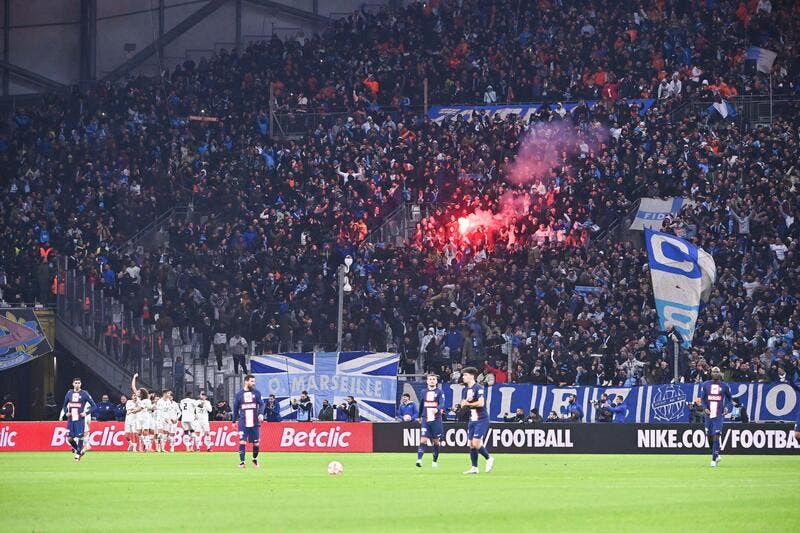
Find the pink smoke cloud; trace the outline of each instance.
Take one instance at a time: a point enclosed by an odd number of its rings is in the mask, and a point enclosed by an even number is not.
[[[490,209],[479,209],[472,213],[458,218],[458,232],[463,239],[469,240],[471,234],[483,228],[487,234],[507,232],[509,244],[515,240],[514,231],[517,221],[530,213],[532,205],[544,200],[551,206],[554,199],[552,194],[555,184],[546,179],[554,168],[563,177],[571,172],[572,161],[580,154],[598,151],[609,136],[608,130],[600,126],[594,126],[587,132],[579,132],[568,120],[549,123],[539,123],[532,125],[520,144],[518,154],[511,164],[504,170],[505,181],[514,186],[502,194]],[[527,187],[538,183],[542,184],[546,187]],[[535,229],[528,226],[528,231]]]
[[[553,168],[561,167],[566,164],[568,159],[582,151],[588,151],[597,150],[608,136],[608,132],[603,128],[594,128],[587,134],[580,134],[571,123],[566,121],[559,121],[548,123],[534,123],[522,141],[517,155],[507,171],[506,176],[507,181],[515,185],[528,185],[541,180],[547,176]]]

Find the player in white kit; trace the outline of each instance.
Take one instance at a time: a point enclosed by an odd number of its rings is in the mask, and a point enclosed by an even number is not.
[[[153,403],[147,390],[142,387],[139,392],[141,410],[139,414],[138,424],[138,428],[143,447],[143,451],[148,452],[152,451],[152,439],[154,424],[154,418],[152,413]]]
[[[160,397],[156,394],[155,411],[155,428],[156,432],[155,437],[155,446],[156,452],[162,452],[166,451],[165,446],[167,438],[166,423],[166,416],[170,407],[170,402],[168,396],[168,390],[164,390],[162,396]]]
[[[138,395],[140,409],[137,420],[137,431],[140,437],[140,442],[139,449],[142,451],[151,451],[153,430],[154,426],[154,419],[152,411],[153,407],[153,403],[148,392],[145,388],[139,388],[137,391],[136,384],[138,373],[133,375],[132,384],[132,388],[135,395]]]
[[[180,405],[174,401],[174,393],[170,389],[169,394],[170,407],[169,405],[169,415],[167,419],[167,431],[170,447],[170,452],[174,452],[175,446],[175,436],[177,432],[177,428],[178,422],[181,417],[181,412]]]
[[[90,434],[91,413],[89,411],[91,406],[87,403],[84,408],[85,434],[86,436],[83,443],[83,452],[85,453],[91,449]]]
[[[187,451],[193,451],[194,434],[194,429],[196,401],[191,396],[191,392],[187,392],[186,398],[182,399],[180,403],[181,418],[184,435],[183,436],[183,441]]]
[[[138,398],[135,393],[125,404],[126,410],[126,415],[124,427],[125,437],[128,442],[128,452],[137,452],[138,442],[137,426],[138,424],[138,414],[140,410],[138,403]]]
[[[200,451],[201,443],[205,444],[207,452],[211,452],[211,441],[209,421],[209,416],[212,410],[211,404],[204,391],[200,393],[200,398],[196,400],[195,409],[195,419],[194,426],[196,451]]]

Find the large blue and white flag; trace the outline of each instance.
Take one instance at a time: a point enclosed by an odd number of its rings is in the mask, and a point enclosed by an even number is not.
[[[251,357],[251,372],[255,375],[257,387],[264,397],[274,393],[279,404],[281,416],[285,418],[296,418],[296,413],[291,407],[291,398],[297,399],[302,391],[307,391],[314,405],[313,417],[317,415],[326,399],[334,406],[343,403],[350,394],[357,402],[362,419],[377,421],[394,421],[399,354],[363,352],[330,352],[269,354]]]
[[[766,49],[758,47],[751,47],[747,50],[746,59],[755,60],[757,70],[766,74],[770,74],[775,60],[777,56],[776,52]]]
[[[724,118],[733,118],[737,116],[736,108],[729,102],[723,99],[721,101],[710,105],[707,109],[707,112],[710,114],[716,112],[720,114]]]
[[[713,285],[716,281],[716,267],[712,256],[702,249],[676,236],[651,230],[645,228],[645,241],[647,249],[655,302],[661,328],[666,329],[667,324],[672,324],[684,339],[683,347],[690,348],[693,338],[701,301],[708,301]]]

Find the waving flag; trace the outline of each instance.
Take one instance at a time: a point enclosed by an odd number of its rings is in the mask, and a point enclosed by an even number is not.
[[[735,107],[729,102],[723,99],[721,101],[713,104],[709,106],[707,110],[709,114],[714,112],[718,112],[723,118],[732,118],[738,116]]]
[[[289,353],[254,356],[251,360],[251,372],[256,376],[256,386],[264,396],[274,394],[279,403],[281,417],[293,418],[296,413],[291,407],[291,398],[298,398],[303,390],[307,391],[314,405],[314,415],[318,414],[325,398],[334,406],[340,404],[351,394],[357,402],[362,419],[377,421],[394,421],[396,399],[397,377],[399,353],[347,352],[319,352],[314,353]]]
[[[664,198],[641,198],[639,207],[636,215],[629,229],[642,231],[646,228],[661,229],[665,218],[668,214],[676,215],[685,205],[691,205],[695,202],[687,198],[677,197],[668,197]]]
[[[702,249],[673,235],[645,229],[645,241],[648,253],[655,303],[662,329],[666,329],[667,323],[671,323],[684,339],[684,347],[688,349],[691,345],[701,301],[707,301],[716,278],[716,269],[713,257]]]
[[[757,70],[763,73],[767,74],[771,73],[774,62],[777,56],[776,52],[766,49],[758,47],[752,47],[747,50],[746,58],[748,59],[755,60]]]

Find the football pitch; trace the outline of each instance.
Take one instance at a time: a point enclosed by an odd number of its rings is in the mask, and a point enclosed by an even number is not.
[[[114,452],[89,452],[80,463],[74,463],[69,453],[0,453],[0,531],[236,531],[535,531],[800,531],[800,456],[724,456],[719,468],[710,468],[708,456],[628,455],[497,455],[494,471],[478,475],[462,475],[469,464],[468,454],[442,454],[438,469],[430,468],[430,454],[426,455],[424,468],[415,468],[415,456],[407,454],[261,454],[261,469],[248,468],[240,470],[236,453],[131,454]],[[346,472],[339,476],[328,476],[326,466],[332,459],[342,461]]]

